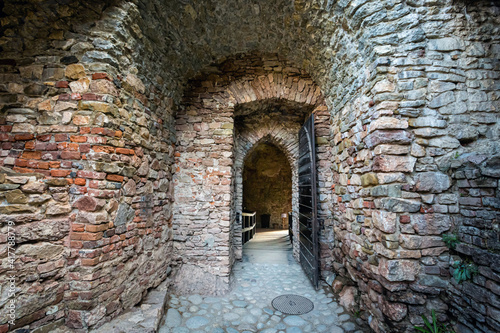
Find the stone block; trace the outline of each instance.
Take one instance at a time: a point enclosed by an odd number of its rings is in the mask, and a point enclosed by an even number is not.
[[[131,222],[133,219],[135,215],[135,210],[131,208],[128,204],[124,203],[121,203],[118,208],[117,214],[114,223],[117,226],[126,224]]]
[[[408,122],[405,120],[403,120],[391,117],[381,117],[373,121],[370,125],[370,132],[372,132],[376,130],[393,129],[404,129],[408,128]]]
[[[444,214],[416,214],[411,216],[411,223],[415,231],[420,235],[439,235],[446,231],[450,229],[451,225],[451,221],[449,216]]]
[[[376,210],[372,211],[372,221],[375,227],[382,231],[386,233],[392,233],[396,232],[396,228],[397,216],[395,213]]]
[[[393,155],[405,155],[409,153],[410,151],[410,146],[396,145],[385,144],[381,144],[381,145],[376,146],[374,151],[376,155],[384,154]]]
[[[97,199],[93,197],[87,196],[83,196],[77,200],[73,203],[73,207],[78,209],[80,210],[92,212],[99,210],[103,208],[105,204],[105,200],[99,199]]]
[[[497,155],[490,158],[484,162],[481,166],[481,172],[483,175],[498,178],[500,178],[500,155]]]
[[[384,296],[380,295],[378,297],[378,303],[380,306],[380,308],[385,315],[391,320],[398,322],[404,319],[406,316],[408,312],[407,306],[405,304],[392,302],[388,302]]]
[[[85,77],[86,75],[83,65],[79,64],[71,64],[66,67],[65,72],[65,76],[70,79],[75,80],[77,80]]]
[[[460,50],[465,50],[465,46],[464,42],[460,39],[455,37],[445,37],[447,38],[431,39],[429,40],[428,45],[429,50],[446,52]]]
[[[364,141],[368,148],[374,147],[380,144],[392,143],[393,144],[409,144],[411,141],[411,135],[409,132],[402,130],[375,130],[366,137]]]
[[[438,172],[424,172],[418,173],[415,177],[415,187],[417,191],[425,192],[438,193],[446,191],[451,185],[450,177],[444,173]]]
[[[420,211],[421,203],[417,201],[398,198],[383,198],[382,201],[383,208],[389,211],[398,213],[409,212],[411,213]]]
[[[372,173],[368,173],[361,176],[361,185],[365,187],[365,186],[376,185],[378,184],[378,180],[376,174]]]
[[[384,155],[379,155],[374,158],[373,167],[373,171],[392,172],[396,171],[403,172],[412,172],[414,169],[416,158],[411,156]]]
[[[379,271],[382,276],[388,280],[392,282],[401,281],[414,281],[416,276],[419,271],[419,265],[418,261],[402,259],[396,260],[389,260],[382,257],[379,262]]]
[[[440,247],[444,246],[444,242],[443,242],[441,237],[437,236],[423,236],[413,235],[401,234],[399,237],[401,245],[405,248],[410,249],[421,249],[433,247]]]

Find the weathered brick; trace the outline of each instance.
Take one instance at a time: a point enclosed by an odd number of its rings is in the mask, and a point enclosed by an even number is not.
[[[68,159],[79,160],[81,157],[80,153],[75,151],[62,151],[60,154],[61,159]]]
[[[87,142],[87,137],[85,136],[77,136],[74,135],[70,136],[71,143],[72,142],[82,143]]]
[[[123,176],[118,175],[108,174],[106,177],[107,180],[117,182],[123,182],[124,178]]]

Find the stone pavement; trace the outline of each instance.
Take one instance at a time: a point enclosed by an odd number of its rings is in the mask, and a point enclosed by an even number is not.
[[[353,332],[359,333],[364,331],[357,326],[355,320],[333,298],[333,294],[325,285],[316,292],[299,265],[294,259],[286,230],[258,232],[254,238],[244,246],[243,261],[235,264],[234,271],[234,284],[231,292],[223,297],[210,297],[198,295],[182,296],[171,295],[166,318],[159,333],[196,333],[200,332],[221,333],[255,332],[274,333],[326,332],[330,333]],[[285,294],[296,294],[310,299],[314,304],[314,310],[304,315],[286,315],[273,309],[271,303],[274,298]]]

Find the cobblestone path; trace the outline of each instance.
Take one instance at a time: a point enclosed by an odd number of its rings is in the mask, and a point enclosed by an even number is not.
[[[219,333],[237,333],[250,332],[275,333],[326,332],[331,333],[352,332],[361,333],[354,320],[333,298],[333,294],[326,288],[315,290],[292,255],[292,250],[286,231],[270,231],[266,232],[258,232],[254,238],[244,246],[243,261],[236,264],[234,268],[234,285],[232,291],[224,297],[209,297],[197,295],[183,296],[172,295],[164,324],[159,333],[196,333],[200,332]],[[314,304],[314,310],[303,315],[287,315],[275,310],[271,304],[273,298],[286,294],[294,294],[309,298]]]

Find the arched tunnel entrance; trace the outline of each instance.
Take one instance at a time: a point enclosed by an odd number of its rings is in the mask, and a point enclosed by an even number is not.
[[[288,215],[292,208],[292,169],[288,162],[285,154],[273,144],[262,142],[250,152],[245,161],[243,175],[243,211],[256,212],[256,229],[288,229]]]

